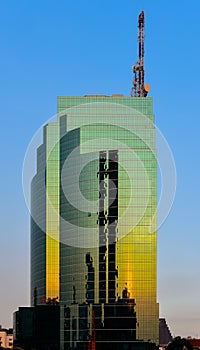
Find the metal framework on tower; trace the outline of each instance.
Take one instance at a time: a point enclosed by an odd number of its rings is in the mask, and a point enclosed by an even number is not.
[[[134,75],[133,87],[131,90],[131,96],[134,97],[146,97],[149,91],[150,91],[150,87],[148,84],[144,84],[144,78],[145,74],[144,67],[144,28],[145,20],[144,11],[143,11],[139,14],[138,23],[138,33],[139,53],[139,57],[137,62],[132,68]]]

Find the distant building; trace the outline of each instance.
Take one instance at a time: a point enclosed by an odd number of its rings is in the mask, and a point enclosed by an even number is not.
[[[160,318],[159,321],[159,344],[161,347],[165,347],[171,342],[173,338],[168,325],[165,319],[166,318]]]
[[[30,350],[35,347],[38,350],[59,350],[60,346],[60,309],[59,305],[52,305],[47,304],[31,307],[20,307],[19,310],[14,313],[14,330],[13,328],[14,345],[22,347],[25,350]]]
[[[13,348],[13,329],[9,328],[11,329],[5,329],[0,327],[0,346],[4,348],[11,348],[9,349]]]

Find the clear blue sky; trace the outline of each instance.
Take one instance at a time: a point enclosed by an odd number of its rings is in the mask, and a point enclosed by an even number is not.
[[[29,215],[24,201],[21,182],[22,165],[26,148],[35,131],[48,119],[56,113],[56,96],[63,95],[107,94],[119,93],[129,95],[132,79],[131,67],[137,59],[137,18],[140,11],[145,9],[146,17],[146,80],[151,86],[151,95],[154,99],[154,108],[157,124],[167,139],[173,152],[177,169],[178,182],[176,198],[170,216],[158,232],[158,298],[161,316],[166,317],[173,334],[200,336],[200,253],[200,230],[198,221],[200,214],[199,158],[200,148],[199,84],[200,80],[199,58],[200,54],[200,23],[199,19],[200,7],[199,0],[182,1],[138,0],[115,1],[111,0],[79,0],[75,1],[59,0],[19,0],[0,0],[0,77],[1,135],[0,139],[1,159],[0,203],[1,215],[0,238],[0,324],[6,327],[12,326],[12,313],[17,307],[29,304],[29,260],[30,250],[29,227]]]

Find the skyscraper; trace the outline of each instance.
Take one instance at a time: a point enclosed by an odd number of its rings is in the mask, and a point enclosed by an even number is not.
[[[98,330],[103,328],[106,341],[113,342],[120,339],[124,342],[138,340],[150,341],[158,343],[158,331],[159,327],[158,306],[156,299],[156,232],[157,172],[154,119],[152,108],[152,98],[147,97],[145,92],[144,96],[128,97],[121,95],[106,96],[58,97],[58,114],[57,121],[47,124],[44,128],[43,144],[37,150],[37,171],[32,181],[31,198],[31,290],[32,297],[36,287],[39,302],[57,300],[61,307],[61,349],[86,348],[92,333],[96,334],[96,341],[104,341],[102,334],[98,336]],[[122,329],[128,331],[124,339],[116,337]]]

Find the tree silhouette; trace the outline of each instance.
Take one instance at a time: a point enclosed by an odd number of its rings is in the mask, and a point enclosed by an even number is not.
[[[175,337],[172,341],[167,347],[167,350],[193,350],[193,346],[185,339],[180,337]]]

